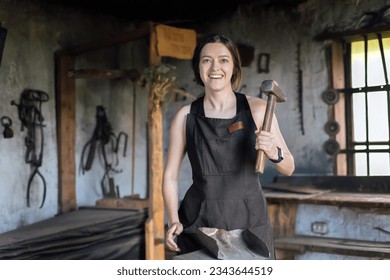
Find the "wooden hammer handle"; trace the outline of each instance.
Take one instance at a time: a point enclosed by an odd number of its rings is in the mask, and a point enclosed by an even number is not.
[[[274,113],[276,101],[276,97],[273,93],[269,93],[267,103],[266,110],[263,122],[262,130],[265,131],[269,132],[271,129],[272,122],[272,118]],[[258,173],[264,173],[265,156],[265,152],[262,150],[258,150],[257,152],[256,167],[255,172]]]

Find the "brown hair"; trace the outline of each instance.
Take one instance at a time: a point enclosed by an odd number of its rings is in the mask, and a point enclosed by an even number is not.
[[[194,72],[195,78],[196,83],[204,87],[204,84],[200,76],[199,66],[200,58],[200,54],[204,46],[209,43],[221,43],[226,46],[232,55],[234,67],[233,68],[233,73],[231,79],[232,88],[234,91],[239,89],[242,81],[242,75],[241,60],[238,49],[235,43],[230,39],[218,33],[214,33],[206,36],[198,43],[194,51],[194,54],[192,60],[192,67]]]

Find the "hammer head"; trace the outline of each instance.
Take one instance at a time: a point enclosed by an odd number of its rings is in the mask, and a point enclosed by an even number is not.
[[[278,85],[276,81],[272,80],[264,80],[262,83],[260,90],[267,95],[269,94],[273,94],[276,98],[276,102],[285,102],[287,99],[287,97],[283,92]]]

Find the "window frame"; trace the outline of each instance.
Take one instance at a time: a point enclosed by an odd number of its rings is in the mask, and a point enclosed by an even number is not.
[[[353,141],[353,113],[352,94],[358,92],[363,92],[368,93],[371,91],[375,91],[374,87],[365,87],[361,89],[353,89],[351,79],[351,43],[357,41],[365,41],[365,46],[367,46],[367,41],[371,39],[375,39],[379,40],[390,37],[389,30],[382,32],[376,32],[356,34],[352,36],[341,37],[337,40],[333,39],[331,44],[332,56],[331,60],[332,66],[332,86],[339,94],[339,100],[333,107],[333,112],[334,120],[339,123],[340,128],[339,133],[335,136],[335,140],[339,143],[340,149],[336,156],[335,167],[335,173],[338,175],[344,175],[357,176],[355,170],[355,154],[363,152],[367,154],[367,176],[370,176],[369,159],[369,153],[376,152],[368,149],[362,150],[355,149],[355,145],[362,144],[368,147],[370,143],[375,144],[377,142],[371,142],[367,139],[364,143]],[[388,122],[390,126],[390,104],[389,99],[390,91],[388,78],[389,70],[382,66],[385,72],[385,87],[380,90],[387,91],[388,99]],[[390,153],[390,149],[381,150],[381,151]],[[390,138],[388,143],[384,143],[390,145]],[[383,46],[381,46],[383,53]]]

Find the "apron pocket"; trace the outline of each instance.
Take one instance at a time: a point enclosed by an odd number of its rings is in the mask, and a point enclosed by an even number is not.
[[[244,152],[242,148],[238,148],[237,141],[235,138],[219,138],[215,139],[202,139],[202,155],[203,171],[202,171],[204,175],[225,175],[234,173],[238,172],[243,165],[243,159]]]

